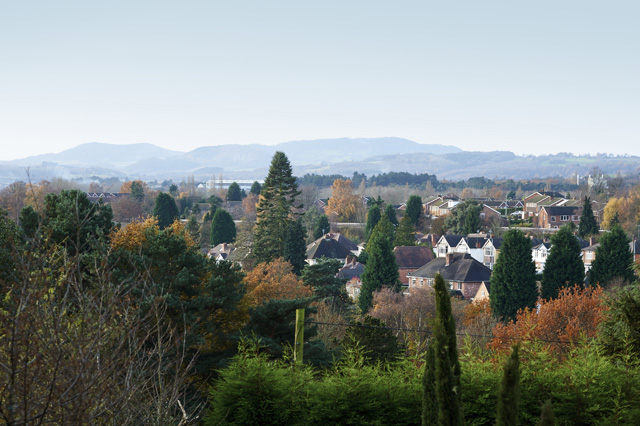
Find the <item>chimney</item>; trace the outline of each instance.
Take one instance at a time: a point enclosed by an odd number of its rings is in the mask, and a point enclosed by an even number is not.
[[[589,245],[592,246],[595,244],[595,237],[593,236],[592,235],[589,239]]]
[[[482,248],[482,244],[479,240],[477,243],[476,241],[476,248]]]
[[[432,233],[431,234],[431,246],[435,248],[437,241],[436,234]]]
[[[453,253],[447,253],[445,259],[445,266],[449,266],[453,261]]]

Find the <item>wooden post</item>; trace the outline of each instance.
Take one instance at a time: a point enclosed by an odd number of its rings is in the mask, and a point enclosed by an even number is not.
[[[304,325],[305,309],[297,309],[296,312],[295,335],[294,344],[294,364],[303,364],[303,356],[304,334]]]

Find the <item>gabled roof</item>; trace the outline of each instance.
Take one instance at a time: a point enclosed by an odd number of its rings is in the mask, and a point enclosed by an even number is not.
[[[487,239],[487,237],[476,237],[466,236],[468,237],[464,237],[464,239],[469,248],[479,248],[483,247]]]
[[[329,233],[317,240],[307,246],[307,259],[317,259],[323,257],[339,259],[344,259],[358,249],[357,245],[350,240],[338,233]]]
[[[447,243],[448,245],[455,248],[464,237],[463,235],[443,235],[438,242],[438,244],[444,239]]]
[[[549,207],[542,207],[550,216],[569,215],[577,215],[581,209],[581,206],[553,206]]]
[[[399,268],[415,269],[425,265],[425,264],[434,259],[433,252],[430,247],[424,246],[398,246],[394,248],[394,254]]]
[[[414,272],[408,274],[409,277],[434,278],[437,273],[441,274],[445,280],[459,282],[489,282],[491,275],[491,270],[479,262],[472,258],[470,254],[462,253],[450,253],[448,256],[452,259],[448,266],[446,264],[447,257],[442,257],[436,258]]]
[[[539,250],[543,248],[544,248],[548,251],[551,247],[551,243],[549,242],[543,242],[532,247],[533,250]]]
[[[490,244],[496,249],[500,249],[503,239],[502,237],[490,237],[489,239],[488,237],[483,247],[489,244]]]
[[[359,278],[364,271],[364,265],[358,262],[354,262],[346,265],[338,271],[336,277],[342,279],[350,280],[353,278]]]

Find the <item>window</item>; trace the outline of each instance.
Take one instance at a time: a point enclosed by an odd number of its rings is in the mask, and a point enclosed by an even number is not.
[[[561,221],[568,221],[570,217],[569,215],[562,215],[561,217]]]
[[[556,221],[556,217],[555,216],[551,216],[550,218],[550,222],[554,222]]]
[[[486,247],[484,250],[484,255],[487,256],[491,256],[492,254],[492,249],[490,247]]]
[[[462,283],[458,283],[460,282],[456,283],[456,289],[458,290],[462,290]]]
[[[486,296],[486,292],[484,290],[481,292],[481,296],[484,297]]]
[[[438,251],[440,255],[445,255],[447,252],[447,246],[441,245],[439,246],[438,247]]]
[[[586,259],[588,260],[592,260],[594,257],[594,252],[590,251],[587,251],[586,254]]]

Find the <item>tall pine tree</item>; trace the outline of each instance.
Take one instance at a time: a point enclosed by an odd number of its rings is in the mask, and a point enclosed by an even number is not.
[[[368,210],[365,228],[365,241],[369,239],[373,230],[380,220],[382,215],[381,216],[380,208],[377,204],[373,204]]]
[[[180,215],[174,199],[167,193],[161,193],[158,194],[153,211],[153,216],[157,217],[159,229],[164,229],[172,224]]]
[[[286,234],[290,220],[294,214],[292,210],[296,199],[299,195],[296,179],[292,174],[292,169],[288,159],[284,153],[279,151],[274,154],[269,171],[261,190],[259,203],[256,210],[257,218],[257,224],[253,254],[257,263],[268,262],[284,256],[285,248]]]
[[[449,290],[441,274],[436,274],[434,286],[436,303],[436,316],[433,329],[435,364],[435,391],[438,410],[438,426],[458,426],[464,424],[462,405],[461,378],[461,370],[458,357],[455,320],[452,313]]]
[[[363,314],[364,314],[371,308],[374,292],[380,290],[383,286],[392,288],[396,291],[400,291],[401,287],[399,279],[398,265],[394,255],[392,241],[393,235],[389,235],[389,228],[393,228],[387,218],[383,217],[374,229],[368,243],[366,248],[367,256],[367,261],[361,279],[362,283],[361,292],[358,298],[358,304]]]
[[[594,215],[591,204],[590,198],[585,195],[584,200],[583,208],[578,229],[578,234],[582,239],[591,235],[595,235],[599,233],[599,228]]]
[[[318,219],[315,225],[313,237],[315,241],[330,231],[330,225],[328,217],[323,214],[317,218]]]
[[[605,234],[601,237],[595,258],[589,271],[589,284],[599,284],[604,287],[608,285],[614,278],[620,278],[629,283],[634,281],[634,275],[631,268],[633,264],[633,254],[630,250],[630,241],[619,224],[614,224],[609,232]]]
[[[409,196],[406,206],[405,215],[409,218],[411,222],[414,226],[418,226],[419,223],[422,216],[422,198],[416,195]]]
[[[405,215],[401,220],[399,225],[397,229],[394,241],[394,246],[414,246],[416,242],[415,235],[415,229],[409,217]]]
[[[290,221],[288,226],[285,240],[284,259],[292,265],[293,271],[296,275],[300,275],[306,263],[306,254],[305,231],[300,220]]]
[[[386,215],[389,220],[394,227],[397,227],[399,224],[397,217],[396,212],[394,208],[391,204],[387,204],[384,211],[384,215]]]
[[[232,243],[236,237],[236,226],[230,213],[223,209],[217,209],[213,217],[211,225],[210,241],[212,246],[215,246],[222,243]]]
[[[551,249],[546,261],[544,269],[541,290],[541,295],[543,299],[552,299],[556,298],[560,289],[567,286],[572,286],[576,284],[582,285],[585,276],[581,248],[577,238],[573,234],[570,225],[564,225],[551,238]]]
[[[490,302],[492,310],[497,318],[506,321],[516,318],[517,310],[525,308],[533,308],[536,303],[538,296],[535,274],[535,264],[532,259],[531,242],[520,230],[512,229],[505,233],[502,245],[491,276],[491,293]]]

